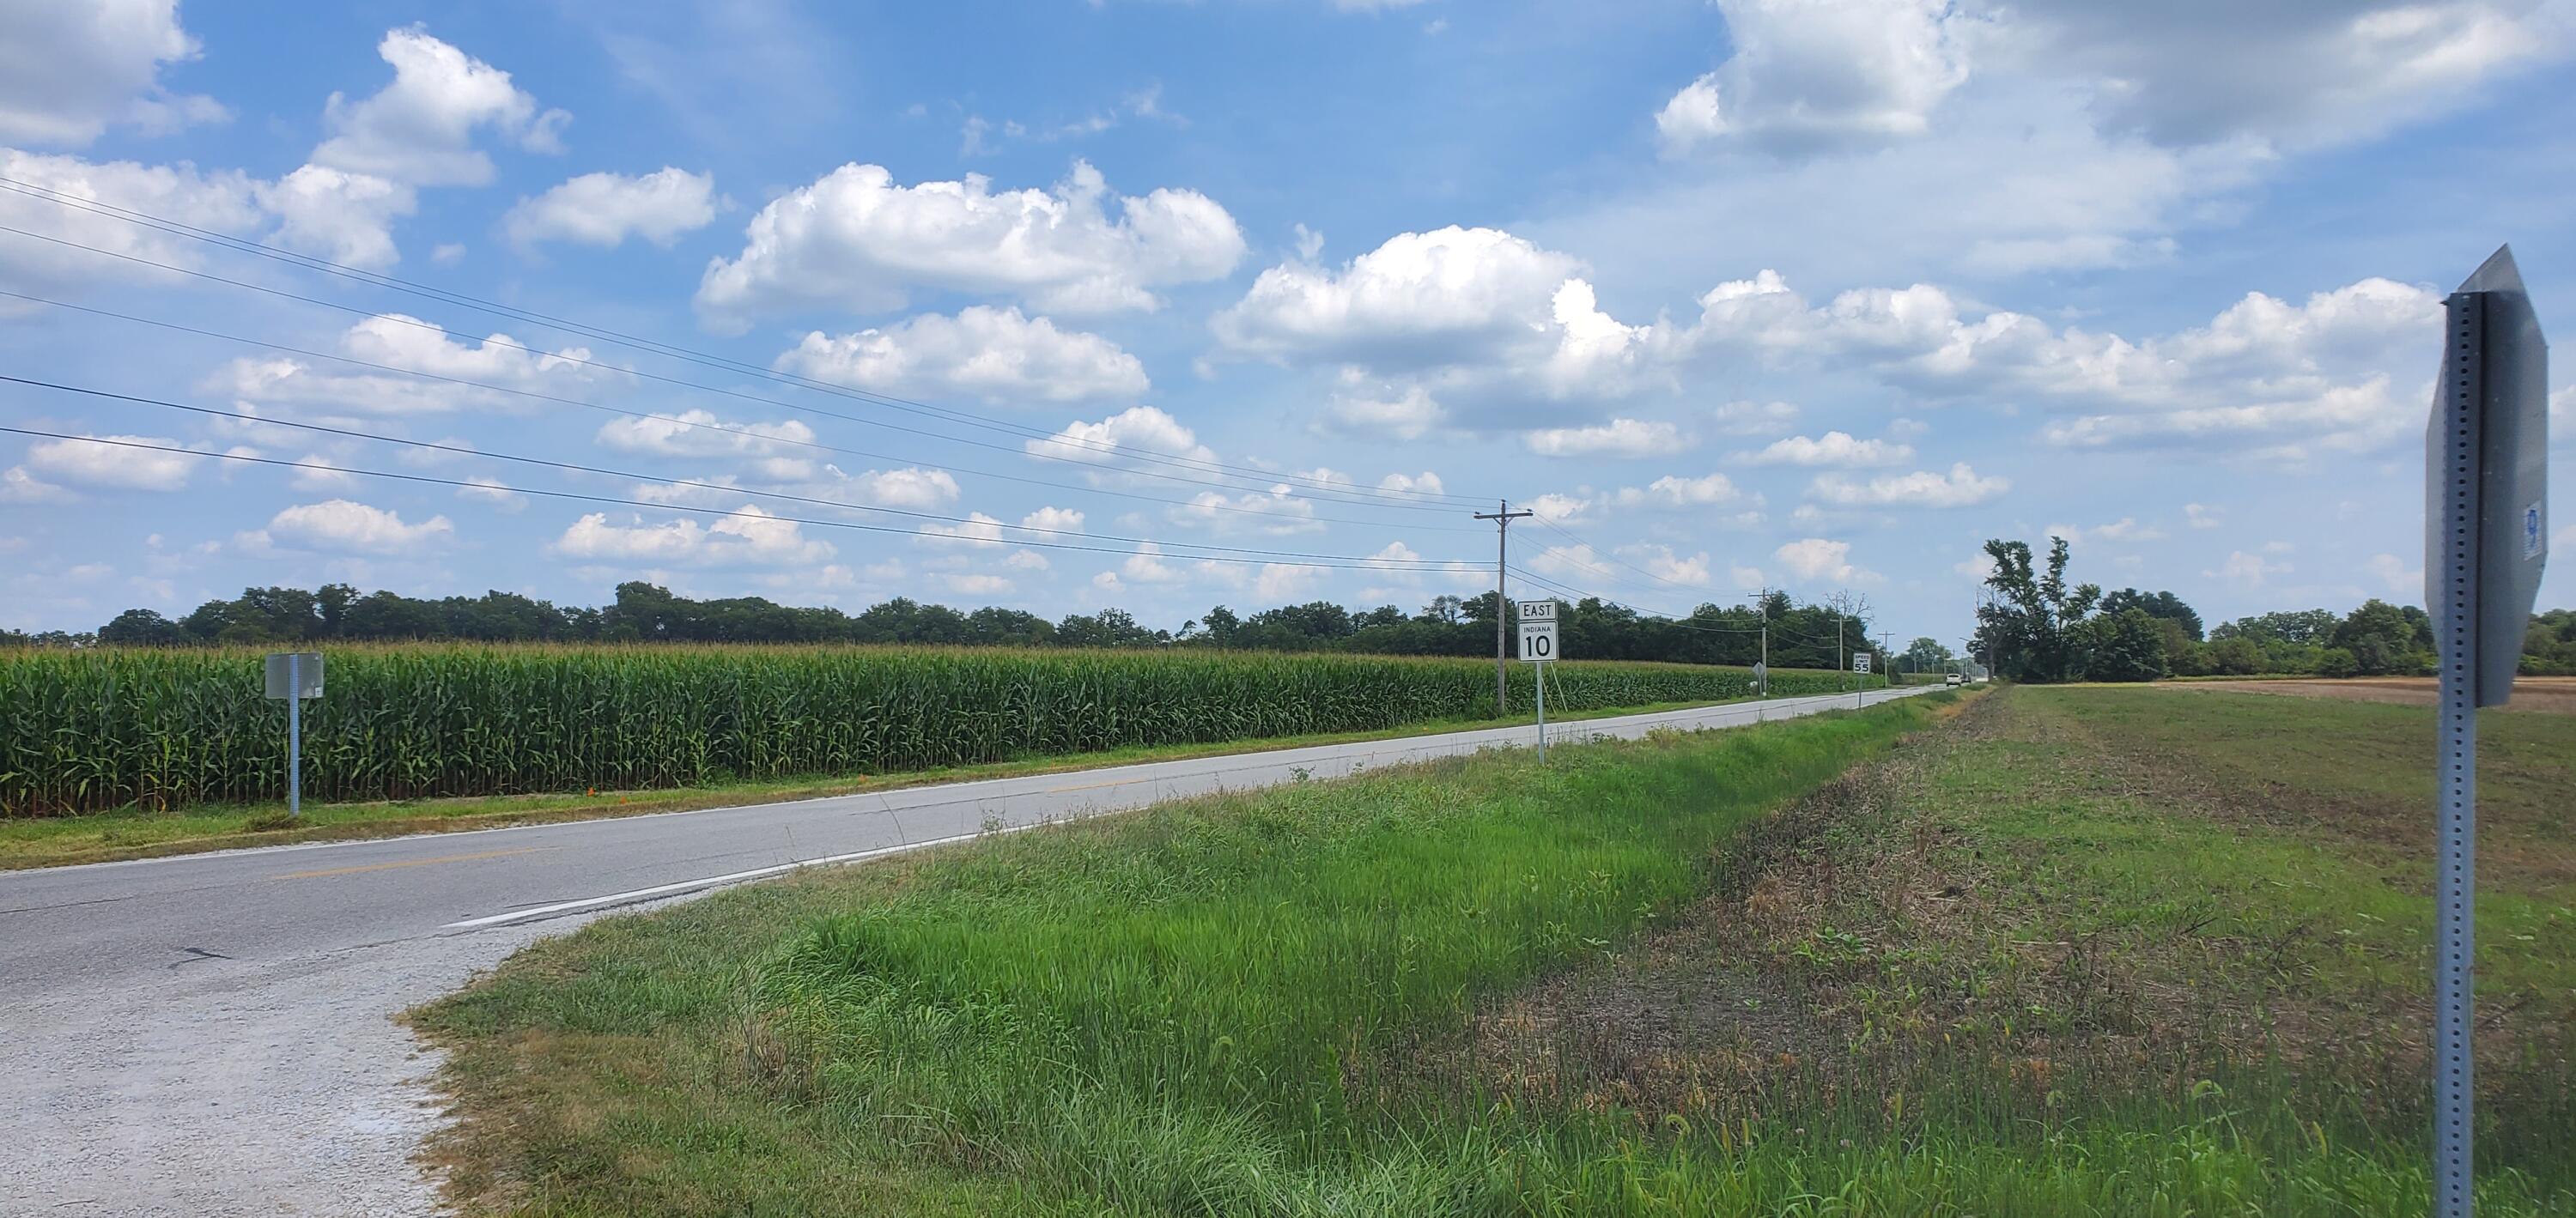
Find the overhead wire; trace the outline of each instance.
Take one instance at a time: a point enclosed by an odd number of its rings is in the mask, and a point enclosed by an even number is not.
[[[1578,600],[1590,598],[1634,612],[1678,628],[1704,633],[1755,635],[1767,628],[1772,636],[1790,641],[1821,646],[1833,641],[1827,636],[1806,634],[1779,621],[1768,621],[1763,627],[1724,627],[1705,625],[1686,615],[1677,615],[1645,607],[1580,588],[1517,565],[1506,565],[1510,572],[1528,581]]]
[[[699,351],[374,272],[199,227],[0,175],[0,189],[284,263],[512,320],[525,321],[618,345],[842,396],[1033,438],[1049,438],[1049,434],[1016,423],[861,388],[841,385]],[[1243,477],[1278,478],[1275,471],[1165,454],[1104,441],[1082,440],[1080,445],[1175,465],[1234,471]],[[1378,489],[1387,495],[1477,501],[1478,497],[1442,492],[1390,492]],[[95,252],[114,254],[81,243],[11,230]],[[1330,486],[1331,482],[1290,475],[1294,479]]]
[[[1575,533],[1543,514],[1533,514],[1531,519],[1586,548],[1590,552],[1670,587],[1693,591],[1694,585],[1662,576],[1619,558],[1615,553],[1592,549],[1591,541]],[[1618,577],[1609,571],[1568,555],[1560,548],[1553,548],[1553,552],[1562,560],[1616,582],[1634,584]]]
[[[1055,489],[1077,494],[1095,494],[1169,505],[1199,511],[1271,517],[1291,520],[1372,525],[1439,532],[1482,532],[1476,528],[1410,523],[1394,527],[1391,522],[1246,507],[1239,504],[1180,500],[1097,486],[1084,486],[922,460],[915,458],[763,433],[746,428],[624,408],[573,397],[403,367],[232,334],[196,326],[0,289],[2,297],[295,355],[334,361],[345,365],[632,418],[727,434],[766,444],[796,447]]]
[[[1399,504],[1426,506],[1443,499],[1453,504],[1481,502],[1481,497],[1443,491],[1394,491],[1383,488],[1360,488],[1328,479],[1158,452],[1105,441],[1068,437],[966,411],[820,380],[430,286],[283,249],[0,175],[0,188],[19,195],[342,278],[507,319],[531,323],[632,349],[986,430],[1163,465],[1276,484],[1306,485],[1316,490],[1361,494]],[[22,229],[0,225],[2,231],[329,308],[379,317],[381,312],[284,291]],[[673,379],[574,358],[577,363],[666,380]],[[550,354],[511,342],[502,344],[541,356]],[[736,394],[792,409],[798,407],[757,396]],[[962,443],[980,443],[937,433],[922,433]],[[711,392],[725,392],[690,382],[672,381]],[[873,420],[855,420],[879,426],[893,426]]]
[[[719,493],[780,500],[852,511],[873,512],[939,522],[1059,536],[1079,536],[1151,546],[1238,553],[1382,562],[1386,570],[1433,569],[1449,560],[1413,559],[1369,560],[1354,556],[1104,534],[994,521],[685,479],[663,479],[630,471],[386,435],[356,429],[268,417],[4,374],[0,381],[133,404],[163,408],[244,423],[292,429],[463,456],[484,458],[589,475],[640,480]],[[924,537],[946,537],[968,541],[996,540],[923,532]]]
[[[533,487],[494,487],[488,484],[423,474],[344,467],[321,462],[297,461],[231,452],[204,452],[183,447],[109,437],[89,436],[2,424],[2,433],[317,472],[325,474],[370,477],[490,493],[495,491],[714,517],[786,522],[826,528],[901,535],[971,544],[1021,545],[1030,548],[1133,555],[1139,550],[1043,541],[1003,542],[928,533],[894,526],[783,515],[756,510],[728,510]],[[1211,555],[1164,555],[1198,562],[1351,570],[1386,570],[1387,563],[1362,556],[1334,556],[1348,561]]]
[[[1058,435],[1012,447],[843,413],[816,406],[701,383],[559,352],[547,352],[495,334],[478,341],[541,359],[630,376],[687,389],[958,444],[1079,465],[1094,471],[1107,471],[1209,487],[1238,494],[1263,493],[1266,489],[1129,467],[1046,451],[1046,447],[1082,448],[1076,440]],[[455,333],[435,323],[296,293],[0,224],[0,231],[79,249],[146,266],[446,336]],[[1319,502],[1335,502],[1381,510],[1453,513],[1461,508],[1389,497],[1352,484],[1329,483],[1293,491]],[[1272,480],[1271,487],[1293,484],[1266,470],[1259,476]],[[1332,488],[1333,494],[1316,493],[1324,487]]]

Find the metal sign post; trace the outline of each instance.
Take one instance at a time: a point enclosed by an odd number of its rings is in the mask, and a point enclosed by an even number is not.
[[[2433,1213],[2439,1218],[2470,1218],[2473,1201],[2473,1003],[2476,710],[2506,703],[2545,558],[2546,347],[2509,249],[2500,249],[2446,300],[2445,357],[2427,432],[2427,604],[2437,624],[2440,694],[2437,730],[2437,941],[2434,960]]]
[[[1855,709],[1859,709],[1861,705],[1862,695],[1867,686],[1866,677],[1872,672],[1872,657],[1869,652],[1857,652],[1852,653],[1852,671],[1862,679],[1855,690]]]
[[[301,703],[305,698],[319,698],[323,692],[324,660],[320,653],[272,653],[266,657],[264,675],[265,697],[288,701],[289,749],[287,768],[287,792],[290,818],[300,818],[300,769]]]
[[[1551,600],[1517,602],[1520,627],[1520,658],[1531,665],[1534,677],[1539,759],[1544,764],[1546,753],[1545,709],[1544,700],[1546,678],[1544,665],[1558,657],[1556,602]]]

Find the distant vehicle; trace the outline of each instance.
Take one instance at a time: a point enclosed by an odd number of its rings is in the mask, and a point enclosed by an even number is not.
[[[1964,684],[1964,677],[1960,674],[1952,673],[1947,675],[1946,684],[1956,686]]]

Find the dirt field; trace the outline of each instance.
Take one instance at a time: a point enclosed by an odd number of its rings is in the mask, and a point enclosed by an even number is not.
[[[2434,704],[2438,692],[2434,677],[2385,678],[2196,681],[2159,683],[2158,688],[2209,691],[2248,692],[2426,706]],[[2523,677],[2516,679],[2510,710],[2576,714],[2576,677]]]

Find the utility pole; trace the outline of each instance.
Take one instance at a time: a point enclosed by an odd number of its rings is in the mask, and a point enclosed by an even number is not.
[[[1475,519],[1495,521],[1498,531],[1497,594],[1495,613],[1497,718],[1508,715],[1507,696],[1505,621],[1508,603],[1506,589],[1508,525],[1513,519],[1534,516],[1533,510],[1509,511],[1507,501],[1498,500],[1498,512],[1491,514],[1475,513]]]
[[[1762,698],[1767,699],[1768,693],[1767,634],[1768,630],[1767,611],[1769,589],[1766,585],[1761,591],[1757,604],[1757,609],[1761,616],[1761,644],[1759,668],[1761,673],[1759,693]]]

